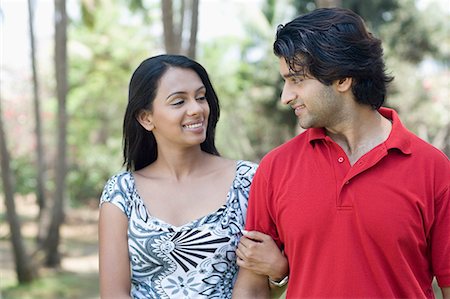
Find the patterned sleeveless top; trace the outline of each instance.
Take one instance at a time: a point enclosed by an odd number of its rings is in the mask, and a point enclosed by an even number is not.
[[[235,177],[227,195],[226,203],[216,211],[186,224],[182,226],[173,226],[149,214],[142,199],[137,192],[133,176],[131,172],[122,172],[110,178],[105,186],[100,201],[100,205],[105,202],[109,202],[117,206],[128,218],[128,242],[131,273],[131,297],[139,298],[231,298],[232,290],[237,274],[237,268],[235,251],[238,244],[244,224],[247,208],[250,185],[257,167],[255,163],[239,160],[237,164]]]

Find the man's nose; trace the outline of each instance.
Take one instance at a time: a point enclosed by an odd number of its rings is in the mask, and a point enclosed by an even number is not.
[[[285,83],[283,87],[283,88],[280,99],[282,104],[289,105],[293,104],[292,103],[297,97],[296,93]]]

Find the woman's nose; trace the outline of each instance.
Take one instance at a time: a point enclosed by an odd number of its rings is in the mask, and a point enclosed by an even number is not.
[[[202,103],[198,102],[196,99],[193,99],[189,100],[188,110],[188,114],[190,115],[194,115],[202,112],[203,110],[203,108]]]

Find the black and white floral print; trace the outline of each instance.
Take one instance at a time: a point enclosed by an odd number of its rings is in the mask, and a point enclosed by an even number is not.
[[[131,294],[133,298],[231,298],[232,288],[236,278],[237,270],[235,250],[239,241],[244,224],[250,186],[257,165],[247,161],[238,161],[235,178],[227,196],[226,204],[213,213],[178,227],[173,226],[150,215],[144,203],[137,192],[132,173],[128,172],[123,172],[114,176],[107,182],[101,197],[100,203],[109,202],[117,206],[125,213],[129,220],[128,233],[128,240],[132,287]]]

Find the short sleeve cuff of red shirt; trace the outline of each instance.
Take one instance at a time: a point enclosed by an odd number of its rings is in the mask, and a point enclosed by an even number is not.
[[[450,274],[446,275],[441,275],[437,277],[436,277],[439,287],[450,287]]]

